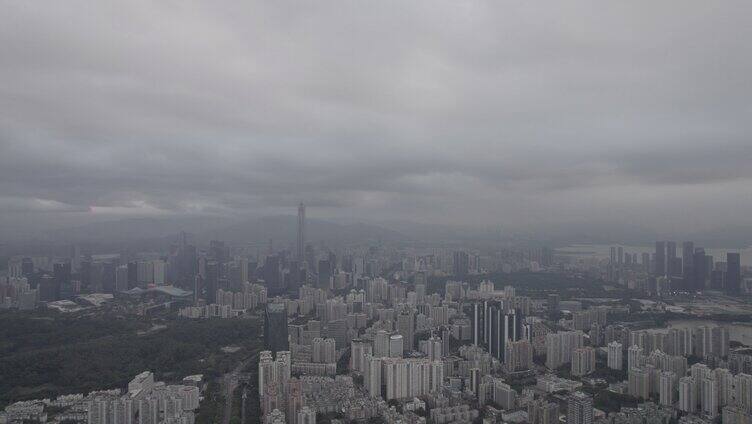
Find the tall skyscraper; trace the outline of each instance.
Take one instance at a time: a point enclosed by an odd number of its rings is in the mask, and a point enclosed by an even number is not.
[[[666,266],[666,276],[674,276],[677,270],[673,269],[676,265],[677,251],[676,241],[666,241],[666,261],[665,259]]]
[[[682,245],[682,262],[683,268],[682,273],[684,280],[685,284],[693,278],[693,263],[694,247],[694,243],[690,241],[685,241]]]
[[[61,299],[59,297],[60,293],[60,288],[58,284],[56,279],[52,276],[48,274],[43,274],[39,279],[38,286],[38,295],[40,301],[56,301]]]
[[[522,339],[522,324],[524,317],[516,310],[505,311],[501,304],[493,304],[488,306],[490,319],[488,324],[489,336],[489,353],[496,358],[503,362],[507,343]]]
[[[329,259],[323,259],[319,260],[317,269],[318,273],[318,287],[320,288],[329,289],[331,281],[333,264],[331,263]]]
[[[641,255],[641,262],[643,270],[646,274],[650,272],[650,254],[644,251]]]
[[[662,241],[656,241],[655,246],[655,270],[654,274],[657,276],[662,276],[666,275],[666,242]]]
[[[305,261],[305,205],[301,202],[298,208],[298,217],[297,240],[297,260],[301,263]]]
[[[548,294],[547,299],[547,308],[549,316],[555,316],[559,311],[559,306],[560,298],[559,294]]]
[[[455,276],[465,276],[468,274],[469,266],[469,256],[467,252],[461,251],[455,251],[453,255],[453,272]]]
[[[741,281],[740,254],[728,252],[727,255],[727,266],[725,283],[726,285],[725,289],[728,294],[740,294]]]
[[[708,274],[707,269],[706,255],[703,248],[695,248],[695,251],[693,255],[693,274],[692,281],[690,286],[693,291],[701,291],[705,289],[706,275]]]
[[[53,274],[55,281],[57,289],[61,292],[56,295],[59,299],[62,293],[65,293],[70,296],[73,293],[70,293],[71,277],[71,262],[62,262],[60,263],[55,263],[53,266]]]
[[[205,296],[207,304],[217,303],[216,294],[219,287],[219,275],[220,271],[219,267],[219,263],[215,261],[210,261],[206,263],[206,272],[205,282],[206,294]]]
[[[127,265],[121,265],[116,268],[115,281],[115,291],[120,292],[128,290],[128,269]]]
[[[225,245],[224,241],[210,240],[209,253],[211,258],[221,264],[227,262],[229,254],[229,249]]]

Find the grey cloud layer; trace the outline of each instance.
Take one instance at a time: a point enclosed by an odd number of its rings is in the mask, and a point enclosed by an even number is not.
[[[752,139],[752,99],[751,3],[704,1],[534,4],[523,2],[77,2],[53,3],[15,1],[0,5],[0,210],[63,213],[130,211],[134,213],[230,213],[286,207],[303,198],[331,214],[350,214],[374,218],[409,218],[439,222],[522,223],[569,221],[612,214],[615,219],[651,219],[657,214],[693,227],[710,215],[715,224],[747,219],[739,211],[752,206]],[[731,207],[717,212],[714,201]]]

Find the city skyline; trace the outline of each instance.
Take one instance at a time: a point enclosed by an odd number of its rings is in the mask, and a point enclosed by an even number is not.
[[[208,2],[79,0],[52,2],[10,0],[0,3],[0,424],[454,424],[458,423],[601,424],[645,423],[752,424],[752,68],[752,2],[688,0],[611,2],[427,1]]]

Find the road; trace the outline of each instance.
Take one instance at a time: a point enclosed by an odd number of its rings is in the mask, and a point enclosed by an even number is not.
[[[222,424],[229,424],[232,416],[233,398],[233,394],[238,384],[239,376],[248,365],[258,359],[258,351],[251,356],[238,363],[233,370],[221,377],[221,383],[222,391],[225,397],[225,406]]]

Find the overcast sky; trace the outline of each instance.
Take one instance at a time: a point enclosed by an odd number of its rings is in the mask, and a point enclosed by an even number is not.
[[[128,1],[21,1],[0,4],[0,223],[6,230],[32,224],[143,215],[293,213],[300,199],[310,204],[312,216],[514,226],[606,220],[683,230],[752,223],[752,1],[503,2],[499,1],[295,1],[252,2]]]

